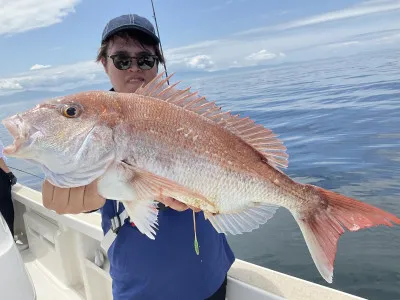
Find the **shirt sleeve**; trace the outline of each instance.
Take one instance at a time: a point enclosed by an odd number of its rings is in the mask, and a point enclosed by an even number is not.
[[[4,146],[1,140],[0,141],[0,158],[1,158],[5,161],[7,161],[7,159],[4,155],[3,153],[4,147]]]
[[[0,155],[2,158],[3,154],[4,146],[1,140],[0,141]]]

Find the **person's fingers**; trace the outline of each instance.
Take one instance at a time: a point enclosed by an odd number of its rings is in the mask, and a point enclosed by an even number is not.
[[[47,208],[48,209],[52,209],[51,205],[52,205],[53,196],[54,190],[55,187],[46,180],[45,180],[42,185],[42,198],[43,206]]]
[[[84,199],[85,188],[83,185],[82,187],[78,187],[72,188],[70,189],[68,205],[65,212],[63,213],[73,214],[77,214],[82,212]]]
[[[188,209],[188,206],[185,204],[173,198],[169,197],[162,197],[162,198],[158,200],[163,203],[165,205],[172,208],[173,209],[179,211],[183,211]]]
[[[57,187],[53,185],[49,182],[45,180],[42,186],[42,199],[44,207],[48,208],[48,209],[56,211],[58,213],[64,213],[65,210],[68,204],[69,196],[69,189],[65,189]]]
[[[97,182],[94,182],[86,186],[78,187],[69,189],[56,187],[46,180],[42,186],[42,193],[43,205],[47,208],[55,211],[59,214],[75,214],[98,209],[104,205],[105,199],[98,195],[97,188]]]
[[[200,209],[195,207],[189,206],[173,198],[169,197],[162,197],[159,201],[163,203],[165,205],[170,207],[175,210],[180,211],[184,211],[188,209],[189,208],[193,210],[195,212],[199,212],[202,210]]]
[[[189,205],[188,204],[188,208],[189,208],[195,212],[200,212],[201,210],[202,209]]]
[[[200,208],[189,206],[189,208],[193,210],[195,212],[199,212],[202,210]]]
[[[68,206],[70,190],[69,188],[64,188],[54,187],[53,199],[52,200],[51,209],[55,210],[58,214],[61,214],[66,213],[67,206]]]
[[[89,211],[98,209],[102,207],[105,203],[106,199],[102,197],[98,194],[97,181],[95,181],[90,184],[86,186],[83,201],[83,207],[85,211]]]

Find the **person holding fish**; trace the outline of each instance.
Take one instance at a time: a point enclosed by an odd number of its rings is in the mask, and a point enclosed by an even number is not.
[[[113,280],[112,289],[114,299],[200,299],[225,299],[227,280],[227,273],[235,259],[224,235],[217,232],[198,209],[195,217],[196,235],[200,248],[197,254],[194,249],[193,213],[188,206],[170,197],[163,197],[162,202],[154,206],[158,211],[158,221],[159,227],[155,241],[141,233],[132,221],[127,219],[124,205],[112,200],[107,200],[97,194],[97,181],[86,186],[69,189],[56,187],[45,181],[42,189],[44,206],[60,214],[88,212],[100,208],[102,216],[102,225],[105,235],[106,250],[110,261],[110,274]],[[103,33],[97,61],[101,63],[113,86],[112,91],[123,93],[133,93],[143,84],[147,84],[157,76],[159,63],[164,63],[164,58],[160,51],[158,38],[155,34],[154,27],[147,18],[132,14],[117,17],[108,22]],[[116,235],[111,228],[115,221],[123,224],[114,228]]]
[[[102,63],[113,87],[112,91],[87,91],[48,100],[24,112],[6,118],[3,122],[15,141],[4,149],[5,154],[16,158],[27,159],[40,165],[46,177],[43,187],[43,205],[60,213],[80,213],[100,208],[105,236],[102,245],[110,259],[114,299],[225,299],[227,273],[234,260],[234,255],[223,234],[241,234],[255,230],[272,218],[279,207],[287,209],[298,224],[317,270],[327,282],[332,283],[335,257],[340,236],[347,230],[354,231],[374,226],[400,224],[399,217],[374,206],[314,185],[296,182],[281,170],[288,167],[288,157],[285,146],[273,131],[249,119],[223,111],[213,103],[189,89],[177,89],[177,84],[169,85],[170,76],[163,78],[163,71],[158,75],[158,63],[165,61],[158,49],[159,41],[150,22],[145,18],[135,15],[124,15],[111,20],[105,27],[97,60]]]

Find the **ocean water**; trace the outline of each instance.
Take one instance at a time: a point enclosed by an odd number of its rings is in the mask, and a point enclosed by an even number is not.
[[[183,79],[181,86],[188,84],[227,109],[248,116],[279,134],[288,149],[289,167],[285,172],[294,179],[303,183],[311,183],[359,199],[400,216],[400,50],[394,50],[377,53],[368,53],[355,56],[250,69],[211,74],[197,78]],[[272,220],[257,230],[238,236],[228,236],[229,242],[238,258],[304,279],[370,299],[400,299],[400,227],[376,227],[355,232],[346,232],[339,241],[335,264],[333,285],[326,283],[319,274],[312,260],[298,226],[288,211],[280,209]],[[26,109],[36,103],[39,96],[29,97],[29,92],[24,100],[17,96],[1,97],[1,117]],[[19,182],[40,190],[41,179],[15,170]],[[41,176],[41,172],[35,167],[9,158],[8,165]],[[10,141],[8,134],[1,127],[0,136],[4,144]]]

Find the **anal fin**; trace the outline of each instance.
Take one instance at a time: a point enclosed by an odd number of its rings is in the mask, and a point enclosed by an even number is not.
[[[261,225],[266,223],[270,219],[272,218],[278,208],[277,206],[270,205],[262,203],[255,203],[254,205],[246,209],[236,213],[222,214],[218,214],[214,215],[207,213],[205,213],[206,218],[209,220],[218,233],[230,233],[234,235],[241,234],[244,232],[250,232],[256,229]]]

